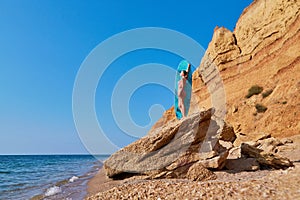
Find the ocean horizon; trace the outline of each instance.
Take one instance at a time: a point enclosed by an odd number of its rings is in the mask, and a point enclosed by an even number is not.
[[[45,199],[83,199],[86,195],[87,183],[97,172],[102,166],[104,160],[110,156],[108,155],[96,155],[96,156],[85,154],[52,154],[14,155],[8,154],[10,155],[0,155],[0,199],[30,199],[34,200]]]

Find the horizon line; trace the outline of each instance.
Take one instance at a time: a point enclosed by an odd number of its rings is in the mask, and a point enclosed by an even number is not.
[[[64,153],[60,154],[61,153],[50,154],[51,153],[47,154],[0,154],[0,156],[59,156],[64,155],[62,156],[66,155],[64,156],[73,155],[84,155],[89,156],[87,155],[92,156],[108,156],[112,155],[112,153],[110,154],[87,154],[77,153],[73,154],[75,153],[68,154]]]

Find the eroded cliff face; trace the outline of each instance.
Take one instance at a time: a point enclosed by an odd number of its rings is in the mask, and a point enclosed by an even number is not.
[[[285,137],[293,135],[300,134],[300,15],[300,1],[296,0],[256,0],[249,7],[245,9],[237,23],[234,31],[232,32],[223,27],[216,27],[213,37],[204,56],[200,65],[193,75],[193,95],[192,100],[191,113],[204,107],[208,108],[215,105],[211,101],[212,92],[209,89],[209,83],[216,82],[216,73],[221,76],[223,82],[214,84],[224,87],[225,91],[226,107],[226,121],[233,125],[238,137],[236,141],[237,146],[242,141],[254,140],[269,132],[273,137]],[[165,112],[163,116],[154,126],[152,130],[161,126],[162,124],[175,119],[173,108]],[[263,91],[259,94],[246,98],[249,89],[255,85],[262,87]],[[208,72],[209,66],[216,65],[216,70]]]

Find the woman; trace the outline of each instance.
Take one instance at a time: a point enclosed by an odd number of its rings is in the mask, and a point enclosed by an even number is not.
[[[186,116],[185,112],[185,108],[184,101],[186,95],[185,88],[187,78],[188,74],[188,72],[184,70],[183,69],[180,73],[181,78],[178,82],[178,106],[182,114],[182,117],[185,117]]]

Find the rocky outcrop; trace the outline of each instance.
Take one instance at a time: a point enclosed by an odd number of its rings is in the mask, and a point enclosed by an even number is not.
[[[233,125],[237,138],[234,146],[238,146],[243,142],[251,140],[254,141],[259,137],[269,132],[273,137],[282,138],[300,134],[300,103],[300,72],[300,2],[296,0],[255,0],[249,7],[245,9],[237,23],[233,32],[223,27],[215,27],[214,34],[200,65],[193,75],[193,85],[192,102],[196,102],[190,109],[191,113],[200,108],[205,107],[214,107],[226,113],[226,121]],[[161,119],[154,127],[156,128],[169,121],[174,120],[175,117],[170,110],[165,112]],[[263,91],[259,94],[246,98],[248,90],[255,85],[262,87]],[[256,108],[260,106],[266,109],[264,112],[259,112]]]
[[[157,199],[164,198],[178,199],[191,198],[210,198],[217,195],[226,198],[242,199],[245,197],[277,199],[297,199],[299,195],[299,165],[299,141],[294,144],[292,140],[281,138],[300,135],[300,44],[300,0],[255,0],[249,7],[245,9],[237,23],[234,32],[222,27],[215,27],[214,34],[200,65],[193,75],[192,96],[189,116],[180,121],[176,119],[173,107],[166,111],[153,127],[147,135],[117,152],[105,161],[102,175],[112,182],[123,178],[122,183],[128,183],[99,194],[94,199],[153,198]],[[249,95],[249,89],[256,85],[263,90]],[[285,170],[264,170],[248,173],[236,171],[255,171],[262,168],[287,169]],[[210,169],[225,169],[234,171],[234,173],[210,171]],[[194,182],[214,179],[218,176],[218,182]],[[283,156],[291,156],[295,164],[294,168],[291,161]],[[266,179],[260,176],[263,172],[269,174]],[[172,178],[172,180],[144,180],[147,179],[163,179]],[[228,176],[237,178],[233,183]],[[220,179],[219,174],[225,175],[225,179]],[[194,180],[176,180],[174,178]],[[215,107],[208,110],[204,108]],[[245,175],[246,179],[242,180]]]
[[[196,163],[206,168],[223,168],[233,141],[235,146],[239,146],[246,141],[256,141],[267,133],[275,137],[284,137],[295,134],[299,134],[300,108],[300,73],[300,47],[298,43],[300,39],[300,2],[295,0],[255,0],[242,14],[233,32],[223,27],[216,28],[212,39],[198,69],[193,73],[193,90],[190,111],[191,115],[186,119],[179,121],[175,120],[174,107],[166,111],[163,116],[152,128],[148,135],[114,154],[106,161],[104,166],[108,176],[113,177],[126,173],[135,174],[144,174],[149,178],[172,177],[177,178],[186,177],[190,168]],[[252,147],[256,149],[268,147],[264,152],[273,153],[277,150],[268,144],[278,144],[275,139],[269,139],[260,144]],[[239,160],[249,169],[257,169],[257,163],[252,159]],[[257,84],[262,89],[262,93],[247,96],[248,89]],[[213,116],[211,110],[202,112],[203,107],[214,107]],[[263,113],[258,111],[258,106],[266,108]],[[233,127],[228,126],[224,121],[225,117]],[[263,154],[256,153],[256,160],[261,160],[258,156]],[[220,145],[219,139],[228,141]],[[250,163],[254,168],[246,166]],[[265,160],[271,159],[269,155]]]
[[[114,154],[104,163],[104,167],[106,175],[111,178],[118,179],[130,178],[128,180],[153,179],[174,178],[179,179],[188,179],[196,181],[201,181],[215,179],[216,175],[208,169],[226,169],[234,171],[255,171],[260,169],[261,167],[266,168],[284,169],[293,166],[293,163],[288,159],[277,154],[279,146],[292,141],[281,141],[272,137],[269,133],[264,135],[251,142],[243,143],[238,147],[233,146],[236,137],[232,127],[224,122],[220,124],[220,119],[216,118],[214,108],[194,114],[181,120],[175,120],[157,129],[152,129],[148,135],[127,146]]]
[[[234,33],[223,27],[216,27],[214,33],[212,40],[210,43],[206,52],[206,57],[208,57],[217,65],[224,64],[230,62],[234,60],[241,55],[241,50],[237,44],[237,41],[235,37]],[[203,66],[206,64],[202,64]]]
[[[253,141],[245,143],[242,143],[239,147],[235,147],[231,148],[225,164],[225,168],[230,170],[237,171],[254,171],[258,170],[262,167],[272,168],[279,169],[283,169],[294,166],[293,164],[288,158],[280,156],[278,153],[279,152],[278,148],[285,144],[278,139],[271,137],[271,134],[267,134],[262,137],[257,139],[257,141]]]
[[[276,154],[266,152],[250,145],[246,143],[243,143],[241,146],[241,153],[248,156],[256,159],[261,165],[274,168],[277,169],[283,169],[294,166],[293,165],[293,163],[288,159],[280,156]]]
[[[104,176],[111,181],[117,181],[112,179],[124,179],[121,183],[128,183],[99,194],[94,199],[153,198],[157,199],[164,198],[178,199],[191,198],[210,198],[214,196],[239,199],[246,197],[273,199],[297,199],[299,192],[298,184],[299,180],[299,146],[289,139],[280,139],[287,137],[300,135],[300,44],[300,0],[255,0],[249,7],[245,9],[237,23],[234,32],[222,27],[216,27],[211,41],[199,66],[193,75],[192,96],[189,116],[179,122],[176,118],[173,107],[166,111],[153,127],[147,135],[117,152],[105,161],[102,171]],[[243,174],[236,171],[255,171],[263,168],[287,169],[285,170],[264,170]],[[263,90],[249,95],[249,89],[256,85]],[[226,169],[235,173],[220,172],[213,172],[209,169]],[[144,180],[148,179],[163,179],[166,178],[188,179],[194,181],[182,180]],[[214,179],[218,176],[218,182],[194,182]],[[283,156],[291,156],[295,164],[294,168],[291,161]],[[262,172],[269,174],[266,179],[261,177]],[[228,175],[237,178],[232,183]],[[225,180],[220,179],[220,174],[225,175]],[[208,110],[204,108],[215,107]],[[245,175],[246,179],[242,180]]]
[[[146,136],[127,146],[117,152],[107,159],[104,164],[104,168],[107,176],[113,178],[126,177],[134,175],[144,175],[143,179],[170,178],[186,178],[194,180],[210,179],[215,177],[212,172],[208,171],[207,168],[212,168],[219,169],[223,167],[228,154],[228,150],[219,144],[219,138],[229,141],[234,140],[234,133],[232,128],[224,122],[220,123],[215,117],[213,108],[209,110],[194,114],[186,118],[165,124],[159,130],[155,129],[155,133],[150,133]]]
[[[227,113],[226,118],[234,127],[239,139],[236,144],[237,145],[244,141],[253,140],[266,132],[275,137],[284,137],[295,134],[299,134],[299,125],[300,113],[294,110],[300,110],[299,100],[300,100],[299,86],[300,70],[300,45],[296,42],[300,40],[300,2],[287,0],[257,0],[252,3],[243,13],[237,23],[233,33],[225,28],[216,28],[213,38],[207,50],[203,60],[210,60],[217,66],[221,76],[225,90],[226,97]],[[194,91],[199,100],[199,104],[210,106],[207,100],[211,97],[211,93],[207,87],[201,85]],[[246,97],[248,90],[254,85],[258,85],[263,88],[263,92],[248,99]],[[201,80],[205,74],[206,63],[202,61],[201,65],[198,69],[198,77],[194,78]],[[257,112],[256,105],[262,105],[268,110],[265,112]],[[211,80],[204,81],[203,85]],[[266,95],[269,91],[270,95]]]

